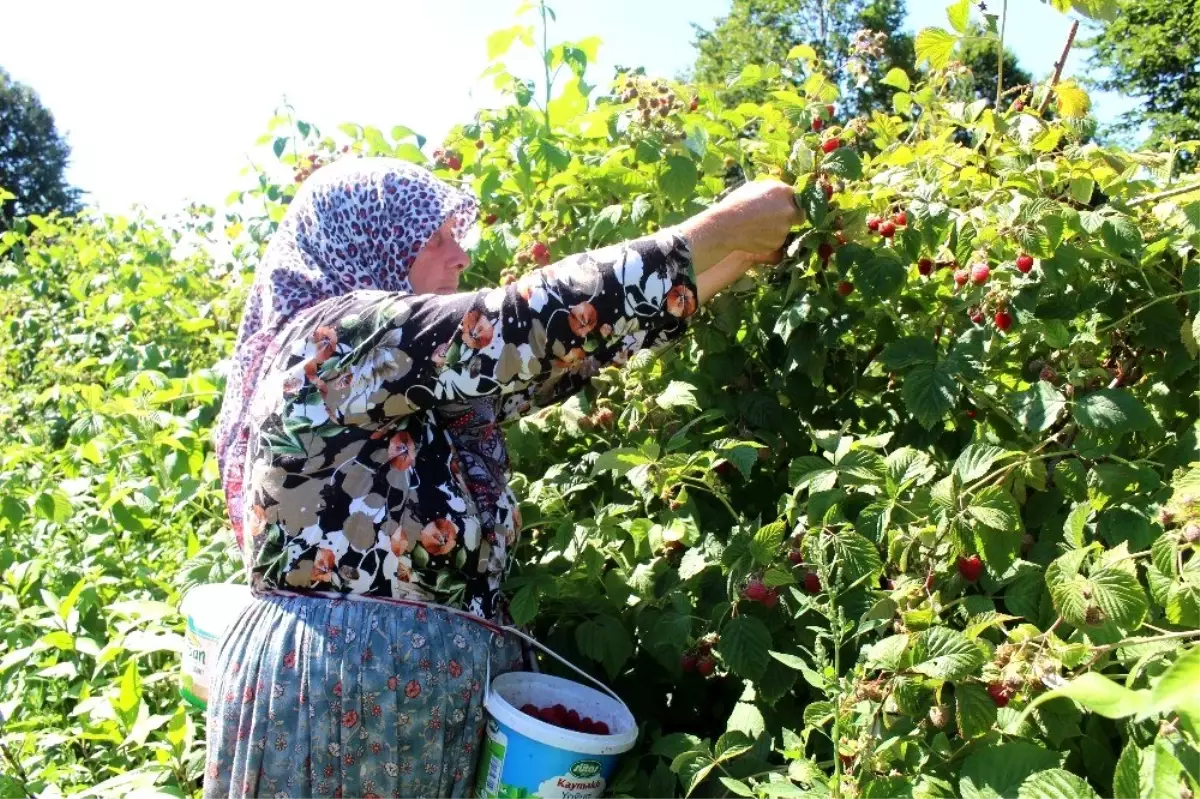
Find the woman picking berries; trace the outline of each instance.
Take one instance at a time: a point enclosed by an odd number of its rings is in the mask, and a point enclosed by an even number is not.
[[[227,506],[255,598],[226,634],[210,684],[205,796],[463,795],[471,783],[483,730],[482,685],[489,666],[493,676],[524,665],[520,643],[499,628],[510,621],[500,590],[520,528],[518,504],[507,484],[508,457],[499,423],[576,394],[600,368],[680,338],[697,307],[757,263],[778,260],[785,235],[799,219],[790,187],[773,180],[746,185],[715,206],[657,234],[559,260],[502,287],[458,293],[459,277],[470,261],[459,243],[476,218],[476,201],[419,168],[399,160],[347,158],[319,170],[302,185],[268,246],[248,298],[229,376],[216,442]]]

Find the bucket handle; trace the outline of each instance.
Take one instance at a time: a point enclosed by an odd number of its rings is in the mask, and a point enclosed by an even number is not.
[[[627,707],[621,698],[608,686],[578,667],[531,636],[515,627],[502,625],[501,629],[520,638],[558,661],[599,688],[627,709]],[[490,693],[491,675],[491,652],[489,648],[486,670],[485,697]]]

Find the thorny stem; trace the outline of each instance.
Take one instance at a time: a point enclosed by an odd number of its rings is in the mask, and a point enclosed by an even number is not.
[[[1171,189],[1156,193],[1142,196],[1131,201],[1127,204],[1131,207],[1195,191],[1200,191],[1200,183],[1196,183],[1183,186],[1177,186]]]
[[[1157,297],[1118,320],[1097,330],[1097,333],[1104,333],[1119,327],[1137,315],[1151,307],[1161,302],[1173,300],[1195,294],[1200,293],[1200,289],[1192,289]]]
[[[1046,87],[1044,96],[1038,110],[1039,115],[1044,115],[1049,103],[1054,88],[1058,83],[1068,55],[1073,43],[1079,24],[1078,20],[1074,20],[1068,34],[1067,40],[1059,60],[1055,63],[1055,70],[1051,78]]]
[[[997,80],[996,111],[999,112],[1003,97],[1004,48],[1004,41],[1007,13],[1007,0],[1003,0],[1000,18],[1000,25],[999,38],[997,44],[997,59],[998,63]]]

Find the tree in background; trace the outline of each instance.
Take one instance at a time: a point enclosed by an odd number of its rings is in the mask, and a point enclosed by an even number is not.
[[[723,83],[749,65],[783,64],[792,47],[806,43],[828,62],[836,78],[843,84],[851,110],[866,108],[877,101],[875,79],[894,66],[911,69],[913,61],[913,39],[899,30],[905,14],[904,0],[733,0],[730,14],[716,19],[712,30],[693,24],[697,57],[691,76],[702,82]],[[868,82],[854,81],[846,69],[855,32],[865,28],[884,33],[887,38],[882,44],[883,56],[868,60]],[[734,92],[734,99],[744,99],[748,94]]]
[[[80,190],[67,185],[64,175],[71,149],[56,128],[53,116],[41,103],[37,94],[29,87],[13,80],[4,69],[0,68],[0,185],[16,197],[5,202],[0,210],[0,225],[16,216],[48,213],[55,210],[74,214],[79,208]]]
[[[1095,37],[1081,44],[1092,49],[1089,65],[1104,71],[1103,76],[1086,81],[1093,87],[1119,92],[1143,100],[1138,107],[1124,114],[1112,127],[1117,133],[1132,134],[1146,126],[1149,130],[1151,144],[1157,144],[1167,137],[1179,141],[1200,139],[1200,23],[1200,4],[1178,0],[1120,0],[1120,14],[1107,27],[1100,29]]]
[[[996,95],[997,69],[997,44],[994,38],[985,38],[988,34],[980,26],[973,26],[960,45],[955,57],[972,71],[973,79],[971,89],[976,99],[986,99],[994,103]],[[1019,65],[1017,55],[1006,47],[1004,53],[1002,86],[1005,93],[1020,86],[1027,86],[1033,82],[1033,76]],[[1047,55],[1048,62],[1045,66],[1049,68],[1054,56]],[[1011,100],[1015,95],[1007,95]]]

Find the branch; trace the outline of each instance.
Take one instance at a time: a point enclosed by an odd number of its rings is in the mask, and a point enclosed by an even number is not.
[[[1160,192],[1139,197],[1129,202],[1128,205],[1132,207],[1187,193],[1194,191],[1200,191],[1200,183],[1190,184],[1192,185],[1179,186]]]
[[[1059,60],[1055,64],[1055,70],[1051,79],[1048,84],[1043,98],[1038,110],[1039,115],[1044,115],[1049,103],[1054,88],[1057,84],[1060,78],[1079,26],[1079,20],[1073,20],[1066,42]]]

